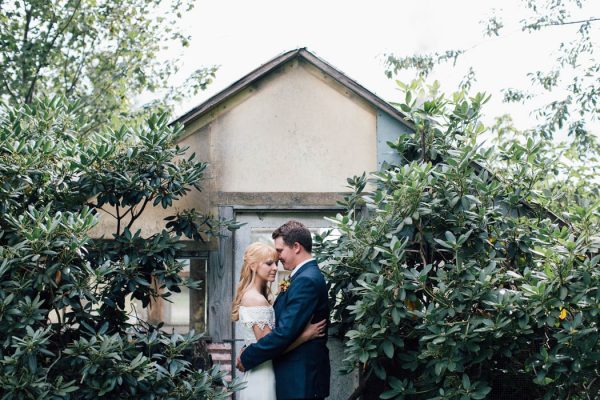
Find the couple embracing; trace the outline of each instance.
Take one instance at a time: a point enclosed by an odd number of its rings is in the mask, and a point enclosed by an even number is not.
[[[247,382],[247,387],[236,396],[240,400],[254,399],[276,400],[323,399],[329,395],[330,369],[326,330],[329,313],[326,284],[323,276],[311,254],[312,240],[309,230],[300,222],[290,221],[273,231],[274,247],[263,243],[252,243],[245,251],[240,280],[232,307],[232,319],[241,323],[242,335],[247,345],[237,359],[237,368],[244,373],[243,379]],[[281,288],[273,305],[270,284],[275,280],[278,260],[282,263],[284,270],[291,271],[289,280]]]

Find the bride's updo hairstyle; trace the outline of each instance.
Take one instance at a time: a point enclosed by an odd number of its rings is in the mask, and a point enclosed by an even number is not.
[[[274,247],[268,244],[260,242],[256,242],[249,245],[245,250],[243,260],[239,283],[237,289],[235,298],[232,304],[232,308],[231,317],[233,321],[239,320],[239,309],[243,295],[254,282],[255,272],[252,270],[261,263],[270,260],[278,261],[278,254]],[[268,301],[271,301],[271,290],[268,284],[260,291]]]

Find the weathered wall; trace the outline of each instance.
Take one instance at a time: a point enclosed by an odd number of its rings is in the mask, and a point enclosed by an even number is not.
[[[337,85],[325,84],[318,71],[301,63],[295,62],[284,67],[285,73],[276,74],[262,81],[254,94],[230,111],[211,123],[211,157],[213,161],[216,190],[222,192],[343,192],[347,177],[376,167],[375,112],[359,100],[346,96]]]

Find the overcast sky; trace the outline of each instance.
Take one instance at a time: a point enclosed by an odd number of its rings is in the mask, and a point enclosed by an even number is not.
[[[578,27],[554,28],[541,34],[522,34],[516,23],[524,11],[519,0],[373,0],[369,2],[350,0],[308,0],[298,1],[276,0],[198,0],[193,10],[185,16],[182,27],[193,36],[190,47],[183,49],[169,49],[170,54],[179,53],[184,61],[181,77],[201,66],[220,65],[216,80],[208,90],[178,106],[175,111],[176,116],[183,113],[229,85],[252,70],[283,52],[300,47],[305,47],[387,101],[399,100],[399,95],[394,82],[384,76],[383,56],[387,53],[402,55],[458,49],[470,49],[457,65],[444,67],[433,77],[441,82],[443,88],[450,90],[455,89],[471,64],[475,67],[479,79],[473,89],[490,92],[494,97],[487,110],[490,115],[509,111],[521,126],[529,125],[527,113],[520,107],[511,108],[501,104],[500,88],[527,85],[526,71],[549,68],[551,52],[556,50],[560,39],[573,34]],[[482,21],[494,13],[512,19],[514,23],[507,25],[505,37],[484,39]],[[593,0],[591,5],[578,17],[600,16],[600,0]],[[400,79],[409,81],[413,76],[405,73]]]

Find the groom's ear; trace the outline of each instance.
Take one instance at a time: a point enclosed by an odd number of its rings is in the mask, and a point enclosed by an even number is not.
[[[299,242],[294,242],[292,248],[295,254],[299,254],[303,248],[300,244]]]

